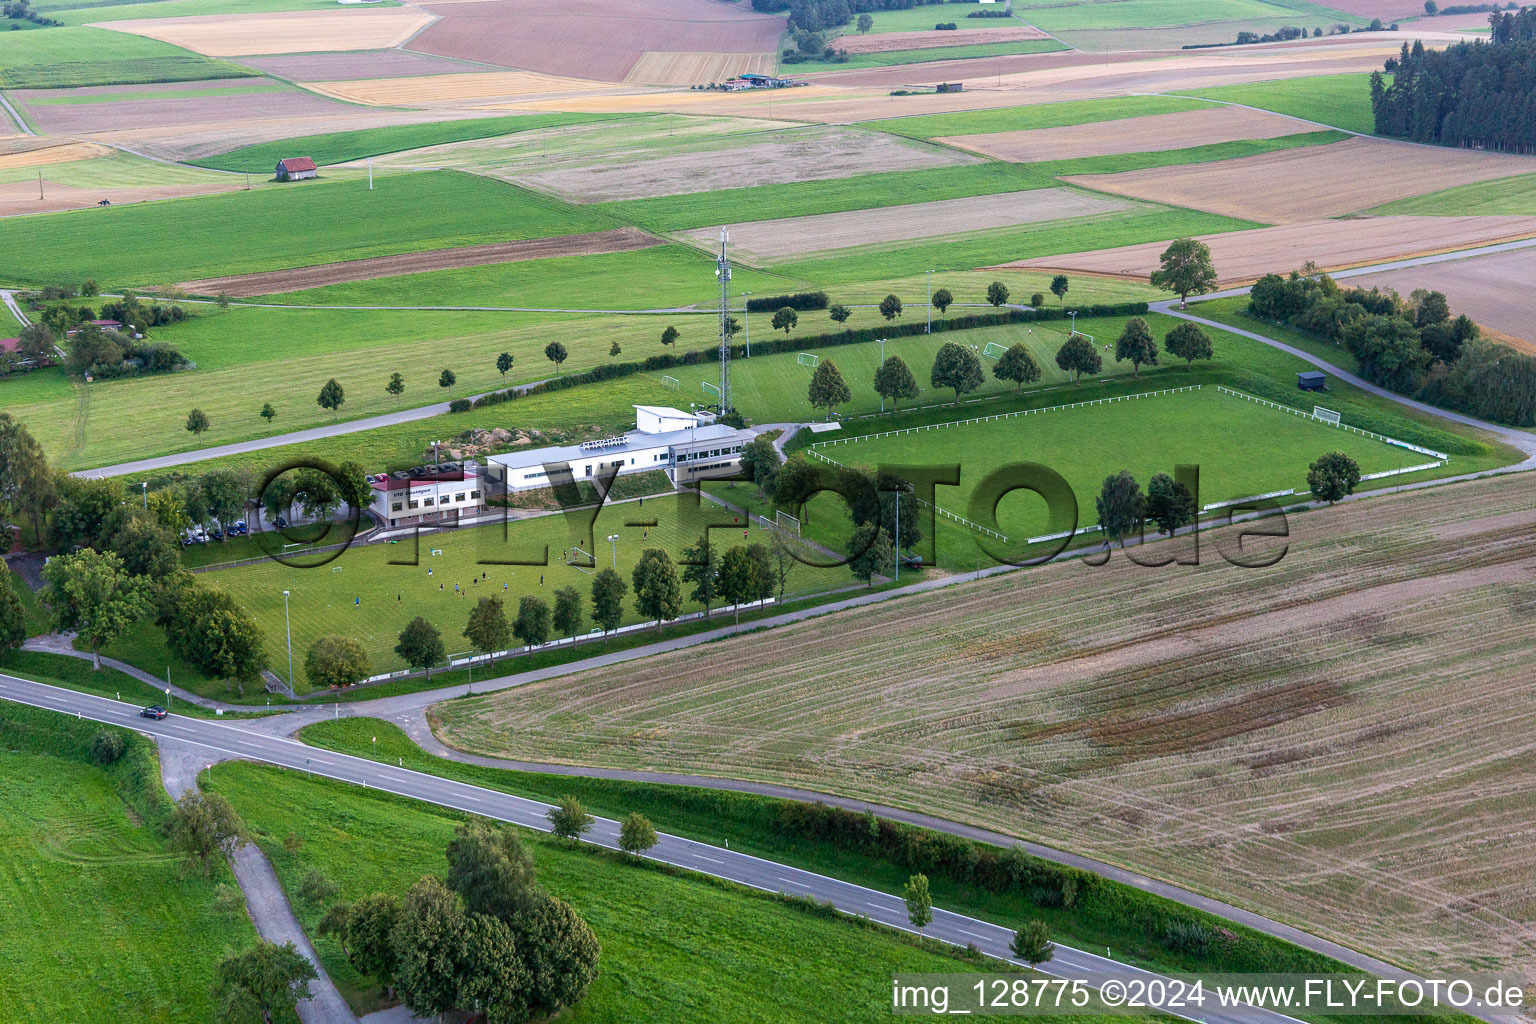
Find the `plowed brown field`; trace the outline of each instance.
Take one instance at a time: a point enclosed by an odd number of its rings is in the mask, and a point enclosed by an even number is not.
[[[1287,223],[1339,216],[1424,192],[1529,172],[1532,166],[1529,158],[1359,138],[1331,144],[1287,150],[1233,160],[1064,179],[1089,188],[1266,223]]]
[[[1224,563],[1205,536],[1200,567],[1141,568],[1116,555],[1103,569],[1071,563],[1020,572],[735,638],[697,649],[527,684],[490,697],[439,704],[429,715],[441,739],[469,752],[528,760],[693,773],[766,781],[891,804],[1042,841],[1173,881],[1421,971],[1528,969],[1536,954],[1536,789],[1529,784],[1536,751],[1536,703],[1529,684],[1530,635],[1536,626],[1536,474],[1517,475],[1377,498],[1291,517],[1288,555],[1270,569],[1243,570]]]
[[[1276,227],[1201,236],[1211,250],[1221,286],[1248,283],[1270,272],[1286,273],[1311,261],[1326,271],[1528,237],[1536,236],[1536,217],[1507,216],[1425,217],[1397,215],[1356,219],[1306,221]],[[1157,266],[1166,243],[1161,242],[1018,261],[1005,267],[1061,270],[1145,280]],[[1429,269],[1432,274],[1460,264],[1441,264]]]
[[[775,50],[784,25],[781,18],[706,0],[629,0],[614,4],[577,0],[560,5],[554,13],[544,0],[487,0],[483,2],[428,5],[423,9],[440,18],[410,42],[409,49],[506,67],[611,82],[625,81],[645,52],[686,52],[769,55]]]
[[[1445,292],[1454,312],[1466,314],[1510,343],[1528,352],[1536,352],[1536,307],[1527,298],[1532,281],[1536,281],[1536,248],[1532,248],[1351,278],[1348,283],[1352,286],[1392,288],[1405,295],[1420,287]]]
[[[125,188],[77,188],[48,181],[44,176],[44,199],[38,199],[38,184],[36,180],[18,183],[0,183],[0,217],[89,208],[96,206],[103,199],[119,204],[206,194],[243,188],[243,183],[231,176],[231,184],[180,185]]]
[[[937,140],[1001,160],[1027,162],[1179,149],[1238,140],[1273,138],[1313,130],[1293,119],[1246,108],[1228,106],[1125,119],[1106,124],[1098,123],[978,135],[948,137]]]
[[[180,287],[195,294],[213,295],[221,292],[240,298],[420,272],[545,258],[631,251],[661,244],[657,239],[636,228],[627,228],[542,239],[443,249],[319,265],[294,269],[186,282]]]
[[[951,31],[892,32],[840,36],[832,44],[839,49],[845,49],[851,54],[868,53],[1009,42],[1047,38],[1046,34],[1032,26],[1015,24],[1007,27],[984,29],[962,29]]]

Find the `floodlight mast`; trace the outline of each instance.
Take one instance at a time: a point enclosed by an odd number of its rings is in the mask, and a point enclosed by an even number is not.
[[[720,286],[720,382],[719,411],[723,415],[729,412],[731,408],[729,365],[730,355],[729,306],[729,284],[731,277],[731,269],[727,255],[728,231],[722,228],[720,236],[720,253],[717,259],[717,276]]]

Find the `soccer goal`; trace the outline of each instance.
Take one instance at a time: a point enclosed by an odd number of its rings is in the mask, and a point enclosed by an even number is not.
[[[444,553],[441,548],[433,548],[429,550],[431,556],[440,556]]]
[[[1092,344],[1096,344],[1095,336],[1082,332],[1074,332],[1069,336],[1068,340],[1071,340],[1071,337],[1082,337]]]
[[[983,351],[984,356],[994,360],[999,359],[1008,351],[1007,347],[995,342],[988,342]]]
[[[791,531],[797,536],[801,536],[801,523],[799,519],[781,510],[776,510],[775,517],[775,525],[779,528],[787,531]]]
[[[592,555],[579,547],[573,547],[567,561],[567,565],[589,575],[594,574],[596,562]]]
[[[1316,419],[1334,425],[1339,425],[1341,421],[1341,415],[1338,411],[1330,410],[1320,406],[1314,406],[1312,415]]]
[[[680,390],[681,384],[680,379],[666,374],[662,379],[664,385],[668,390],[676,392]]]
[[[701,391],[707,395],[713,395],[718,399],[721,394],[719,386],[713,384],[707,381],[701,381]]]
[[[336,567],[332,567],[331,572],[333,574],[341,573],[343,567],[339,566],[334,566]]]
[[[815,368],[819,365],[819,357],[815,354],[802,352],[797,355],[797,361],[799,365]]]

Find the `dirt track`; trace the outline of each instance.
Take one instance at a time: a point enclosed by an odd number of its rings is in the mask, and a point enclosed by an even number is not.
[[[1305,221],[1276,227],[1200,236],[1211,249],[1221,286],[1248,283],[1267,273],[1296,270],[1309,260],[1328,271],[1536,235],[1536,217],[1502,216],[1456,217],[1419,217],[1395,215],[1357,219]],[[1156,267],[1167,243],[1157,242],[1111,249],[1045,257],[1011,263],[1006,267],[1061,270],[1145,280]],[[1462,263],[1452,263],[1424,269],[1431,275],[1449,274]],[[1521,302],[1518,290],[1509,293],[1510,301]]]
[[[194,294],[210,295],[223,292],[237,299],[342,283],[437,270],[556,257],[622,252],[655,246],[662,242],[636,228],[625,228],[552,238],[443,249],[319,265],[309,267],[187,282],[179,286]]]

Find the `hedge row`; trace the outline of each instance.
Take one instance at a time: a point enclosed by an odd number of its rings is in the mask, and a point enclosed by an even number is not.
[[[526,396],[557,391],[646,372],[654,372],[711,361],[717,357],[718,348],[712,347],[678,354],[666,353],[650,356],[641,361],[600,364],[588,370],[558,377],[528,387],[516,387],[486,394],[474,400],[461,399],[450,403],[450,412],[462,412],[499,404]],[[755,343],[752,349],[759,355],[810,350],[922,334],[928,330],[926,323],[913,321],[909,323],[892,323],[880,328],[848,329],[836,332],[781,339],[775,338]],[[1066,319],[1065,310],[1037,309],[966,315],[934,320],[931,327],[934,333],[1022,323]],[[1078,316],[1091,317],[1145,314],[1148,308],[1145,302],[1078,307]],[[732,345],[732,357],[745,357],[745,343]],[[778,301],[798,296],[784,296],[765,301]],[[804,295],[819,295],[825,300],[824,293],[800,293]]]
[[[873,815],[820,804],[789,802],[780,804],[774,826],[781,835],[820,842],[893,862],[912,871],[997,893],[1017,893],[1042,908],[1068,908],[1081,921],[1115,931],[1138,931],[1150,942],[1180,954],[1201,958],[1210,970],[1233,972],[1325,972],[1341,970],[1341,965],[1327,957],[1084,870],[1057,864],[1028,854],[1019,846],[1006,848],[877,818]]]
[[[815,291],[748,299],[746,306],[747,312],[773,312],[786,306],[799,311],[826,310],[830,302],[827,295],[824,291]]]

